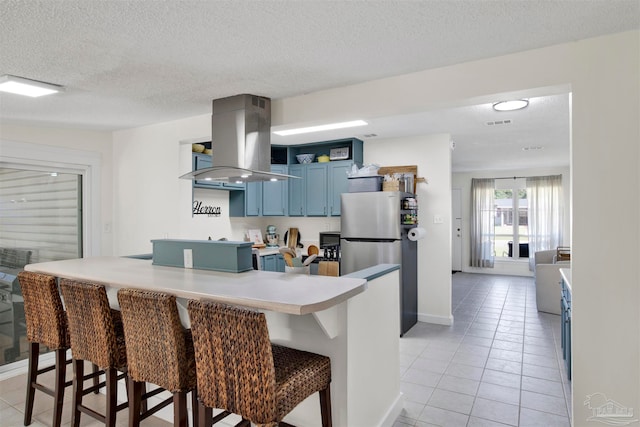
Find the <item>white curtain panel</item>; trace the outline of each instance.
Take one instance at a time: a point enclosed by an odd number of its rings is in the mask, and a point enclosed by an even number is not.
[[[562,194],[562,175],[555,175],[553,176],[529,177],[526,181],[528,203],[529,257],[530,270],[533,270],[533,258],[536,251],[555,249],[562,244],[562,229],[563,217]]]
[[[472,208],[471,229],[471,267],[494,268],[495,215],[495,182],[494,178],[480,179],[473,178],[471,185]]]

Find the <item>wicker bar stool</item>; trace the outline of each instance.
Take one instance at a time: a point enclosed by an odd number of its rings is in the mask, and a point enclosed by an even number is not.
[[[47,275],[23,271],[18,274],[18,278],[24,300],[25,317],[27,329],[27,338],[29,342],[28,381],[25,407],[24,426],[31,424],[36,389],[54,397],[54,409],[52,426],[60,427],[65,387],[72,384],[65,381],[66,371],[66,365],[72,361],[66,358],[66,352],[69,348],[69,341],[66,316],[59,293],[55,277]],[[55,352],[55,364],[44,368],[38,368],[39,362],[39,352],[41,343]],[[55,379],[54,390],[37,382],[38,375],[55,369]]]
[[[186,397],[187,393],[191,392],[193,411],[193,426],[197,423],[196,377],[194,352],[191,331],[183,327],[180,320],[174,295],[144,290],[126,289],[118,290],[118,298],[124,327],[128,365],[129,397],[130,406],[129,417],[129,427],[140,426],[140,421],[153,414],[173,401],[174,407],[174,426],[186,427],[188,423]],[[164,390],[170,391],[173,396],[140,414],[141,400]],[[143,396],[142,386],[147,382],[160,386]]]
[[[101,285],[80,282],[61,278],[60,285],[67,311],[74,372],[73,383],[73,409],[71,426],[79,427],[81,412],[103,422],[110,427],[115,426],[117,412],[128,407],[128,402],[117,404],[117,381],[126,377],[126,354],[124,336],[120,312],[110,308],[105,287]],[[85,360],[94,363],[104,370],[106,380],[98,386],[106,386],[106,414],[101,414],[82,404],[83,396],[95,390],[96,386],[85,389],[83,378]]]
[[[194,342],[199,402],[199,427],[207,427],[211,425],[212,408],[219,408],[242,416],[243,420],[239,425],[248,425],[248,421],[261,426],[289,425],[281,420],[302,401],[315,392],[319,392],[323,427],[331,427],[330,383],[331,379],[330,358],[323,356],[270,343],[266,319],[263,313],[212,302],[189,300],[188,305]]]

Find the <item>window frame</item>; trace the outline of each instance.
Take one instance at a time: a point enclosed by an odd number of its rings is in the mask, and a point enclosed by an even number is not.
[[[60,172],[82,175],[82,237],[83,257],[94,256],[99,256],[101,252],[101,160],[100,153],[54,146],[0,139],[0,166],[15,169],[29,169],[43,171],[51,171],[56,170]]]

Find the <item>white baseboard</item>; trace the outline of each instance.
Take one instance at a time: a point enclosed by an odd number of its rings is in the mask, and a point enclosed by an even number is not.
[[[399,416],[402,412],[404,403],[404,398],[402,393],[400,392],[395,400],[381,421],[379,425],[381,427],[392,427]]]
[[[418,313],[418,321],[428,323],[443,325],[448,326],[452,325],[454,320],[452,315],[446,316],[441,316],[435,315]]]

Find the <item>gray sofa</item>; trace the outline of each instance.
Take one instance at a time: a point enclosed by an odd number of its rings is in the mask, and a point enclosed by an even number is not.
[[[535,252],[534,256],[535,270],[534,269],[535,279],[537,310],[543,312],[561,315],[560,302],[561,297],[560,290],[560,280],[561,282],[560,268],[570,268],[570,261],[557,261],[556,258],[557,251],[554,249]]]

